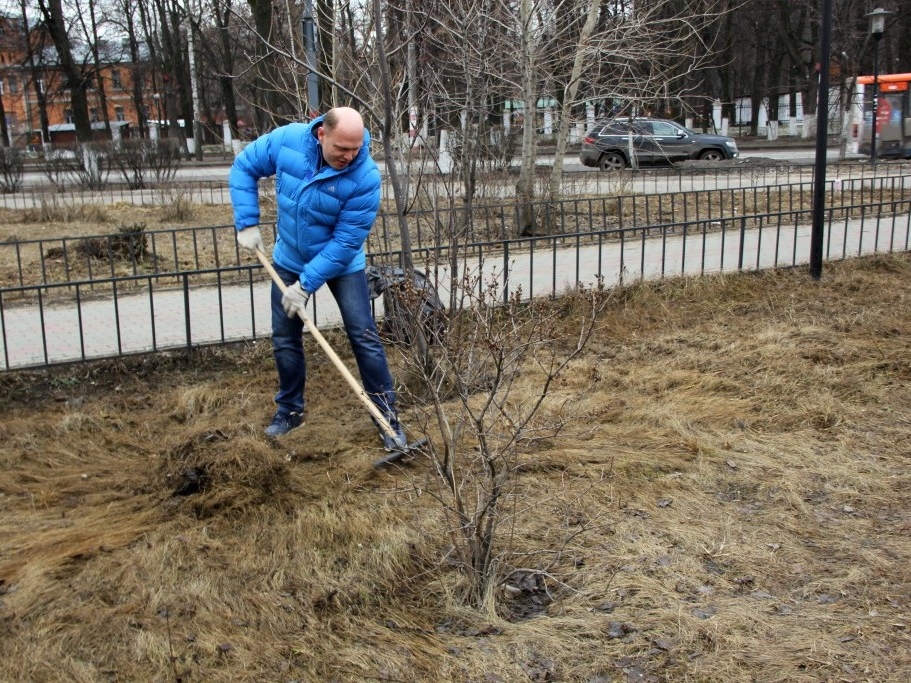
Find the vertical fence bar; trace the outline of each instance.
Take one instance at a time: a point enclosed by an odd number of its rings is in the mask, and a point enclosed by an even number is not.
[[[5,369],[10,369],[9,348],[9,340],[6,332],[5,309],[3,302],[3,293],[0,289],[0,338],[2,336],[4,353],[4,365]]]
[[[911,202],[905,202],[906,205],[905,210],[905,239],[904,250],[908,251],[909,247],[909,238],[911,238]]]
[[[186,342],[186,346],[188,349],[192,347],[192,342],[190,301],[189,278],[188,274],[184,273],[182,278],[183,282],[184,310],[185,336]]]
[[[551,240],[552,247],[551,250],[551,291],[551,298],[556,297],[557,273],[557,254],[558,256],[557,240],[555,239]]]
[[[645,230],[640,230],[640,251],[641,249],[640,258],[640,282],[645,280],[645,261],[646,245],[647,243]]]
[[[157,341],[157,331],[155,321],[155,309],[153,292],[152,279],[148,278],[147,282],[148,286],[150,313],[150,323],[152,350],[158,350]]]
[[[247,269],[247,274],[250,308],[251,314],[252,338],[257,340],[256,309],[254,291],[254,280],[253,276],[254,272],[253,266]]]
[[[841,258],[843,259],[847,258],[847,244],[848,232],[850,225],[850,221],[852,210],[848,210],[844,212],[844,227],[842,241],[842,251]],[[852,195],[853,198],[853,192]]]
[[[619,263],[620,270],[619,283],[621,287],[624,281],[625,271],[625,233],[622,229],[619,230],[620,250],[620,265]]]
[[[219,270],[216,274],[218,307],[219,313],[219,332],[221,341],[224,343],[226,339],[225,330],[224,303],[222,283],[222,275]]]
[[[503,260],[503,303],[507,305],[509,296],[509,250],[510,244],[508,241],[504,243]]]
[[[42,291],[40,288],[37,290],[38,300],[39,316],[41,331],[43,358],[44,356],[44,365],[49,365],[49,360],[48,347],[47,343],[46,324]]]
[[[688,237],[688,233],[689,223],[684,222],[682,226],[681,235],[681,275],[685,275],[686,271],[686,257]]]
[[[762,252],[762,241],[763,235],[764,217],[760,215],[758,218],[757,231],[756,261],[755,266],[756,271],[761,269],[761,261],[760,257]]]
[[[15,252],[16,256],[17,270],[18,282],[20,286],[24,286],[24,273],[20,243],[17,241],[15,245]]]
[[[721,219],[720,244],[720,254],[719,269],[722,273],[724,270],[724,261],[726,242],[727,230],[726,228],[727,224],[727,220]]]
[[[704,275],[706,265],[707,235],[709,222],[706,220],[701,221],[702,229],[702,240],[701,259],[700,274]]]
[[[75,295],[77,318],[77,325],[79,332],[79,336],[80,356],[82,360],[86,360],[85,339],[85,335],[81,296],[81,286],[77,283],[75,287]]]
[[[171,237],[173,253],[173,262],[175,266],[180,263],[179,256],[177,241],[176,236],[176,232],[172,232]],[[238,252],[238,260],[239,258],[239,250]],[[235,242],[236,245],[236,239]]]
[[[115,329],[117,344],[117,350],[118,356],[123,354],[122,336],[121,327],[119,303],[118,283],[115,279],[112,283],[112,288],[113,304],[115,324]]]
[[[738,272],[743,270],[744,253],[745,249],[746,227],[746,218],[741,216],[740,223],[740,241],[738,251]]]

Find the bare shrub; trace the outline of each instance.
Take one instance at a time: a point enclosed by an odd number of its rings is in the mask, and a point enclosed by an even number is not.
[[[19,190],[22,184],[24,172],[24,163],[21,153],[17,149],[5,147],[0,147],[0,190],[4,193],[13,193]]]
[[[61,192],[69,182],[73,182],[81,188],[88,190],[100,190],[106,186],[110,170],[110,159],[114,151],[112,143],[78,143],[73,145],[56,147],[47,154],[41,168],[45,175]]]
[[[460,166],[465,165],[478,166],[478,170],[486,170],[499,171],[509,168],[515,155],[517,141],[521,138],[511,129],[508,133],[499,128],[488,128],[476,126],[471,126],[467,135],[458,130],[452,132],[447,141],[448,150],[454,162]]]
[[[148,168],[157,182],[166,182],[172,180],[180,165],[182,158],[182,151],[180,145],[175,141],[158,139],[154,141],[145,141],[146,157]]]
[[[585,346],[609,297],[601,287],[572,290],[555,305],[549,300],[527,300],[520,289],[505,298],[496,273],[483,276],[475,272],[454,283],[459,303],[430,353],[420,354],[421,344],[411,344],[403,353],[411,354],[405,362],[414,384],[408,387],[419,410],[422,427],[440,434],[427,445],[434,472],[430,483],[422,488],[431,492],[440,503],[455,564],[464,579],[462,599],[476,609],[493,610],[497,608],[497,590],[506,578],[523,571],[527,576],[548,570],[538,566],[531,574],[518,564],[519,551],[501,531],[514,523],[516,515],[542,502],[519,491],[519,475],[536,449],[559,435],[573,418],[575,397],[561,395],[556,389],[562,373]],[[421,321],[424,304],[422,297],[401,298],[402,308],[412,303],[418,308],[400,319]],[[423,330],[415,326],[408,331],[410,340],[424,334]]]
[[[186,221],[192,219],[194,215],[194,206],[192,201],[184,189],[171,187],[160,190],[160,204],[162,212],[162,220],[167,221]]]
[[[95,223],[106,223],[110,220],[107,207],[100,204],[83,204],[66,201],[54,192],[40,195],[37,206],[22,211],[20,220],[24,223],[49,223],[53,222],[62,223],[82,222]]]
[[[130,139],[122,141],[118,147],[112,149],[110,156],[110,167],[119,173],[130,189],[142,189],[145,185],[145,175],[149,167],[149,160],[150,148],[149,141],[141,139]]]
[[[75,173],[76,164],[75,151],[62,146],[48,149],[40,164],[40,169],[48,180],[57,190],[62,192],[66,189],[67,183]]]

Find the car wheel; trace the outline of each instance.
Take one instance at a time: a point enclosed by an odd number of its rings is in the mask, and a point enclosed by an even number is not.
[[[699,155],[699,159],[705,161],[719,161],[724,159],[724,155],[720,151],[716,150],[706,150]]]
[[[627,164],[626,159],[620,152],[607,152],[602,155],[599,161],[599,166],[601,170],[610,171],[621,170],[625,168]]]

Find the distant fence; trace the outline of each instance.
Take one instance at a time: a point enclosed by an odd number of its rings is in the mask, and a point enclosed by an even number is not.
[[[812,165],[744,159],[726,166],[709,168],[696,164],[609,172],[592,169],[562,173],[559,183],[561,196],[647,194],[700,191],[724,187],[732,188],[812,182],[814,169]],[[120,203],[137,206],[158,206],[180,200],[218,206],[230,204],[226,166],[223,180],[182,180],[157,184],[146,189],[130,190],[125,184],[112,182],[98,190],[83,190],[72,184],[60,191],[46,182],[31,183],[15,193],[0,194],[0,208],[23,210],[58,206],[73,207],[83,205]],[[403,174],[402,178],[408,180],[407,195],[419,206],[436,198],[463,194],[456,174],[446,175],[413,169],[410,175]],[[865,161],[846,161],[827,165],[829,179],[852,180],[911,174],[911,161],[889,161],[873,166]],[[497,203],[514,198],[517,175],[514,170],[485,174],[483,183],[476,183],[475,204]],[[535,177],[537,196],[543,196],[550,184],[550,167],[541,165]],[[267,204],[275,193],[273,179],[260,181],[260,195]],[[384,177],[383,197],[391,200],[393,193],[388,177]]]
[[[167,260],[176,263],[171,270],[143,272],[138,261],[120,270],[109,264],[69,281],[30,281],[20,258],[21,283],[0,287],[0,347],[4,370],[46,366],[133,354],[263,339],[269,336],[269,282],[258,266],[239,256],[234,245],[220,247],[218,228],[189,230],[190,240],[164,233],[157,239],[169,245]],[[811,212],[805,208],[783,208],[762,213],[706,217],[649,224],[597,227],[574,233],[476,241],[454,253],[448,245],[425,244],[415,251],[415,263],[426,270],[445,302],[452,282],[451,260],[456,257],[461,271],[475,271],[484,279],[497,278],[505,297],[520,289],[525,297],[557,295],[578,284],[601,282],[607,286],[656,278],[795,266],[809,261]],[[832,259],[908,250],[911,239],[911,199],[891,197],[901,191],[883,188],[867,193],[865,203],[826,208],[824,258]],[[311,315],[321,327],[338,325],[339,315],[325,287],[311,298]],[[216,258],[217,267],[192,268],[204,261],[173,245],[185,243]],[[377,263],[397,263],[398,252],[375,252],[370,258]],[[73,265],[62,272],[84,272]],[[875,199],[880,190],[887,199]]]

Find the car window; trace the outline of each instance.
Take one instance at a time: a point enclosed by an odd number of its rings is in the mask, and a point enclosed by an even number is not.
[[[653,134],[657,136],[665,136],[669,137],[676,136],[680,133],[680,129],[668,122],[656,121],[652,122]]]
[[[625,135],[627,132],[627,127],[624,122],[616,121],[610,121],[603,126],[598,134],[603,136],[610,135]]]
[[[638,134],[643,135],[652,135],[653,133],[652,123],[647,121],[638,121],[634,123],[634,129]]]

